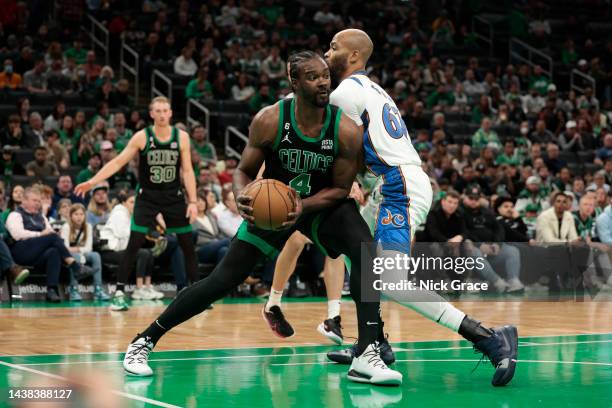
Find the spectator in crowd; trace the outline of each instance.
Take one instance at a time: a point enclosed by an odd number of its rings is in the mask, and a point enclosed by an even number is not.
[[[93,83],[97,79],[100,74],[102,67],[96,63],[96,56],[94,51],[88,51],[86,55],[86,61],[83,65],[84,70],[85,78],[88,83]]]
[[[501,196],[494,202],[494,208],[497,214],[497,221],[503,226],[505,235],[505,242],[524,242],[535,243],[535,240],[529,238],[527,226],[519,213],[514,207],[513,198]]]
[[[523,109],[530,118],[538,115],[540,111],[544,108],[546,102],[544,98],[540,95],[535,87],[530,87],[528,95],[523,98]]]
[[[44,268],[47,278],[47,290],[46,301],[54,303],[60,302],[58,287],[60,271],[63,263],[67,265],[70,272],[75,276],[90,275],[92,271],[87,267],[82,265],[70,254],[63,241],[55,232],[46,218],[41,213],[41,199],[39,191],[35,188],[30,187],[25,190],[22,204],[14,211],[10,213],[7,219],[6,226],[12,238],[16,241],[11,250],[13,256],[17,263],[24,265],[32,265],[36,268]]]
[[[603,164],[607,159],[612,158],[612,133],[608,133],[604,136],[603,143],[603,147],[597,150],[596,157],[594,163],[599,165],[603,165]]]
[[[98,172],[101,167],[101,158],[99,153],[95,153],[89,158],[87,167],[80,171],[76,179],[76,183],[79,184],[86,181],[90,179]]]
[[[489,257],[484,261],[485,267],[478,272],[485,279],[499,292],[521,292],[525,287],[519,279],[520,269],[520,254],[517,248],[503,243],[505,236],[503,226],[499,223],[491,210],[482,206],[481,197],[482,191],[478,185],[468,186],[464,200],[464,218],[466,226],[466,236],[472,243],[469,253],[476,257]],[[504,265],[508,280],[504,280],[494,271]]]
[[[117,137],[115,145],[117,152],[121,152],[125,147],[131,138],[133,134],[132,130],[126,127],[126,120],[124,112],[118,112],[114,114],[113,122],[114,120],[114,128],[117,133]]]
[[[72,78],[68,76],[64,73],[61,60],[55,60],[50,64],[51,68],[47,74],[47,87],[48,91],[54,94],[65,94],[73,92],[73,83]]]
[[[605,244],[612,245],[612,205],[608,204],[605,209],[596,218],[597,234],[601,242]],[[612,204],[612,194],[608,194],[608,201]]]
[[[73,46],[65,51],[64,55],[67,60],[71,58],[75,60],[76,64],[81,65],[86,63],[87,59],[87,50],[83,48],[82,40],[77,36],[73,41]]]
[[[37,146],[34,152],[34,160],[27,163],[26,168],[26,173],[28,176],[35,177],[41,179],[54,176],[59,176],[59,171],[55,163],[48,159],[48,151],[47,147],[43,146]]]
[[[555,192],[552,197],[552,207],[542,212],[538,217],[536,227],[536,239],[538,243],[547,244],[577,242],[580,240],[575,227],[574,219],[571,213],[567,210],[568,206],[568,196],[563,192]]]
[[[526,181],[525,188],[519,193],[515,208],[519,213],[523,213],[528,205],[532,204],[536,206],[539,213],[549,207],[546,189],[542,187],[541,180],[538,176],[530,176]]]
[[[57,204],[60,199],[64,198],[69,199],[73,203],[78,203],[85,204],[83,199],[74,194],[73,189],[73,184],[71,176],[67,174],[63,174],[59,176],[54,192],[52,204],[52,209],[55,210],[57,209]]]
[[[218,264],[225,255],[229,247],[230,241],[220,230],[215,216],[210,213],[207,208],[206,191],[202,191],[198,196],[197,204],[198,208],[198,215],[193,225],[194,233],[196,236],[196,245],[198,258],[200,263],[214,264]]]
[[[255,89],[249,82],[247,75],[241,72],[238,78],[238,83],[233,86],[231,90],[234,101],[247,102],[252,98],[255,93]]]
[[[200,157],[204,162],[216,162],[217,158],[216,151],[214,145],[207,140],[207,129],[203,125],[198,123],[193,126],[191,132],[191,141],[192,145],[196,150]]]
[[[544,161],[547,167],[553,174],[557,174],[563,167],[567,166],[567,162],[564,160],[559,158],[560,153],[559,146],[555,143],[548,143],[546,148],[547,156]]]
[[[86,217],[88,223],[94,226],[107,223],[112,207],[108,195],[109,184],[105,182],[95,186],[92,190],[91,197],[87,209]]]
[[[12,60],[8,59],[4,59],[4,68],[2,72],[0,72],[0,89],[8,88],[11,89],[22,88],[22,76],[18,73],[14,72],[14,68]]]
[[[58,130],[52,130],[46,133],[46,145],[48,149],[49,155],[49,160],[53,162],[58,168],[63,170],[67,169],[70,165],[70,158],[65,146],[61,142],[60,136]]]
[[[465,220],[463,214],[459,211],[460,195],[453,190],[449,190],[440,201],[440,205],[433,208],[429,213],[426,222],[425,232],[428,240],[435,242],[462,243],[465,238],[466,232]]]
[[[557,142],[556,141],[554,134],[547,129],[546,128],[546,122],[543,120],[538,120],[535,126],[535,130],[530,134],[529,138],[532,143],[536,144],[545,144]]]
[[[230,189],[223,189],[222,196],[222,201],[225,207],[218,215],[218,224],[219,228],[224,235],[228,237],[233,237],[236,233],[242,222],[242,217],[240,216],[235,203],[233,191]]]
[[[29,121],[30,109],[31,105],[30,104],[30,100],[26,97],[19,98],[16,106],[17,110],[15,113],[20,118],[21,124],[23,126],[27,125]]]
[[[36,62],[34,68],[26,72],[23,77],[23,84],[26,89],[31,93],[42,93],[47,92],[47,76],[46,71],[47,67],[43,58],[39,58]]]
[[[14,154],[17,148],[10,145],[5,145],[2,150],[2,154],[0,162],[0,175],[6,183],[11,183],[13,175],[25,175],[25,169],[21,164],[16,158]]]
[[[3,128],[0,132],[0,141],[4,146],[29,147],[29,143],[27,139],[26,140],[27,134],[23,130],[20,119],[18,115],[13,114],[8,117],[8,122],[7,127]]]
[[[100,239],[104,243],[101,255],[103,262],[118,265],[120,260],[126,255],[125,251],[127,247],[130,234],[130,221],[134,207],[135,195],[123,192],[118,195],[118,203],[111,212],[107,222],[101,229],[100,234]],[[156,296],[153,292],[151,282],[151,275],[153,267],[153,255],[149,249],[141,248],[136,255],[136,283],[137,287],[132,296],[133,299],[142,300],[153,300]]]
[[[213,89],[212,85],[208,80],[209,68],[206,66],[202,66],[198,71],[198,76],[190,81],[187,86],[185,92],[185,97],[189,99],[213,99]]]
[[[24,191],[25,191],[23,186],[19,184],[16,184],[12,186],[9,196],[9,199],[5,210],[1,214],[2,223],[6,223],[9,214],[13,211],[19,206],[20,206],[23,200]]]
[[[63,119],[66,114],[66,106],[64,102],[60,100],[55,103],[52,113],[44,120],[43,129],[47,132],[51,130],[59,130],[63,123]]]
[[[463,88],[465,93],[473,100],[485,93],[485,89],[483,84],[476,79],[475,76],[474,71],[468,68],[465,72],[465,79],[463,82]]]
[[[77,203],[70,206],[69,217],[69,221],[62,226],[60,234],[72,256],[80,263],[89,265],[92,269],[93,273],[94,293],[94,300],[108,301],[110,297],[103,288],[102,277],[102,261],[99,253],[93,250],[93,226],[85,220],[85,208],[81,203]],[[69,301],[81,301],[82,299],[78,289],[78,281],[72,272],[70,276]]]
[[[271,81],[276,82],[286,78],[287,74],[286,67],[286,63],[280,56],[280,49],[276,46],[272,46],[270,50],[270,55],[263,60],[261,68],[261,71],[266,74]]]
[[[63,198],[58,201],[56,210],[54,214],[48,219],[53,226],[58,225],[60,226],[70,221],[70,209],[72,205],[71,199]],[[43,211],[44,213],[44,208],[46,204],[43,199]],[[53,200],[48,200],[51,202]]]
[[[174,62],[174,70],[175,74],[179,75],[188,76],[190,77],[195,75],[198,69],[197,63],[193,60],[193,49],[189,47],[184,47],[181,52],[181,55],[176,58]]]
[[[559,143],[563,151],[567,151],[576,152],[584,150],[584,146],[582,140],[581,133],[577,129],[576,121],[570,120],[565,123],[565,132],[562,132],[559,136]]]
[[[586,191],[596,191],[600,188],[604,190],[604,196],[607,195],[610,190],[610,186],[606,182],[606,174],[604,170],[601,170],[596,172],[593,176],[593,183],[586,187]]]
[[[484,117],[481,122],[481,127],[476,131],[472,137],[472,141],[471,145],[474,150],[479,151],[486,147],[490,147],[498,151],[501,147],[501,143],[497,134],[494,130],[491,129],[491,119],[487,117]]]
[[[26,133],[24,137],[26,141],[25,143],[27,148],[33,148],[44,145],[44,129],[42,116],[37,112],[31,112],[29,120],[29,125],[25,129],[25,133]]]
[[[551,83],[549,78],[544,72],[540,65],[536,65],[534,68],[532,77],[531,78],[529,87],[534,89],[542,96],[546,95],[548,88],[549,84]]]
[[[13,258],[9,248],[6,242],[7,238],[9,238],[4,222],[4,220],[0,220],[0,279],[5,275],[7,275],[14,285],[19,285],[29,276],[30,272],[27,268],[16,264]]]

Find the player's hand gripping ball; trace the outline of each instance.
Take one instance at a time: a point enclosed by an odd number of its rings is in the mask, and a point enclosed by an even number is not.
[[[245,203],[246,199],[239,198],[239,204],[242,204],[241,209],[241,216],[243,212],[247,215],[246,219],[253,223],[256,227],[266,230],[278,230],[287,228],[294,224],[301,213],[301,202],[296,192],[285,184],[277,180],[269,179],[260,179],[246,186],[241,193],[241,197],[250,197],[250,203]]]

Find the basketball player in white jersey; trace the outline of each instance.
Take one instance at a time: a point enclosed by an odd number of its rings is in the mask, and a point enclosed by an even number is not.
[[[365,68],[373,49],[373,43],[365,32],[355,29],[347,29],[335,34],[325,55],[333,79],[338,85],[331,95],[330,103],[337,106],[359,126],[363,133],[365,164],[373,174],[382,177],[381,193],[382,197],[375,226],[374,237],[386,251],[409,254],[415,227],[425,222],[432,200],[432,191],[429,179],[421,167],[421,161],[411,142],[406,126],[394,101],[381,87],[369,79]],[[411,293],[394,291],[383,293],[394,300],[414,310],[424,316],[458,333],[473,343],[475,348],[489,358],[496,369],[492,382],[495,386],[505,385],[512,379],[515,370],[518,345],[517,327],[509,326],[489,329],[467,316],[434,292]],[[351,363],[355,368],[362,363],[355,357],[352,349],[328,353],[328,357],[336,362]],[[394,271],[392,281],[396,281],[404,271]]]

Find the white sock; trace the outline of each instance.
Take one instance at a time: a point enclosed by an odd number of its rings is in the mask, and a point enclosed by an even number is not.
[[[335,317],[340,315],[341,302],[340,298],[335,300],[328,300],[328,319],[332,319]]]
[[[276,306],[280,307],[281,305],[281,300],[283,292],[282,290],[280,291],[274,290],[276,289],[271,289],[271,291],[267,302],[265,306],[265,311],[268,312],[272,306]]]

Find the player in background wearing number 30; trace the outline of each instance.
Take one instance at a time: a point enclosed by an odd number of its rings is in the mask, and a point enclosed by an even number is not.
[[[188,279],[192,282],[197,281],[197,266],[191,226],[197,215],[195,177],[191,160],[189,134],[170,125],[172,112],[169,99],[163,97],[156,97],[151,102],[149,108],[154,125],[136,133],[122,152],[107,164],[89,181],[79,184],[75,189],[76,194],[82,196],[98,184],[122,169],[135,156],[139,153],[139,185],[136,192],[136,199],[131,224],[131,230],[126,253],[120,264],[117,280],[117,289],[111,302],[111,310],[124,311],[129,309],[124,294],[124,287],[134,266],[139,249],[144,245],[147,233],[156,229],[156,216],[161,213],[166,225],[166,232],[176,234],[185,258]],[[188,200],[187,205],[180,180],[181,172]]]

